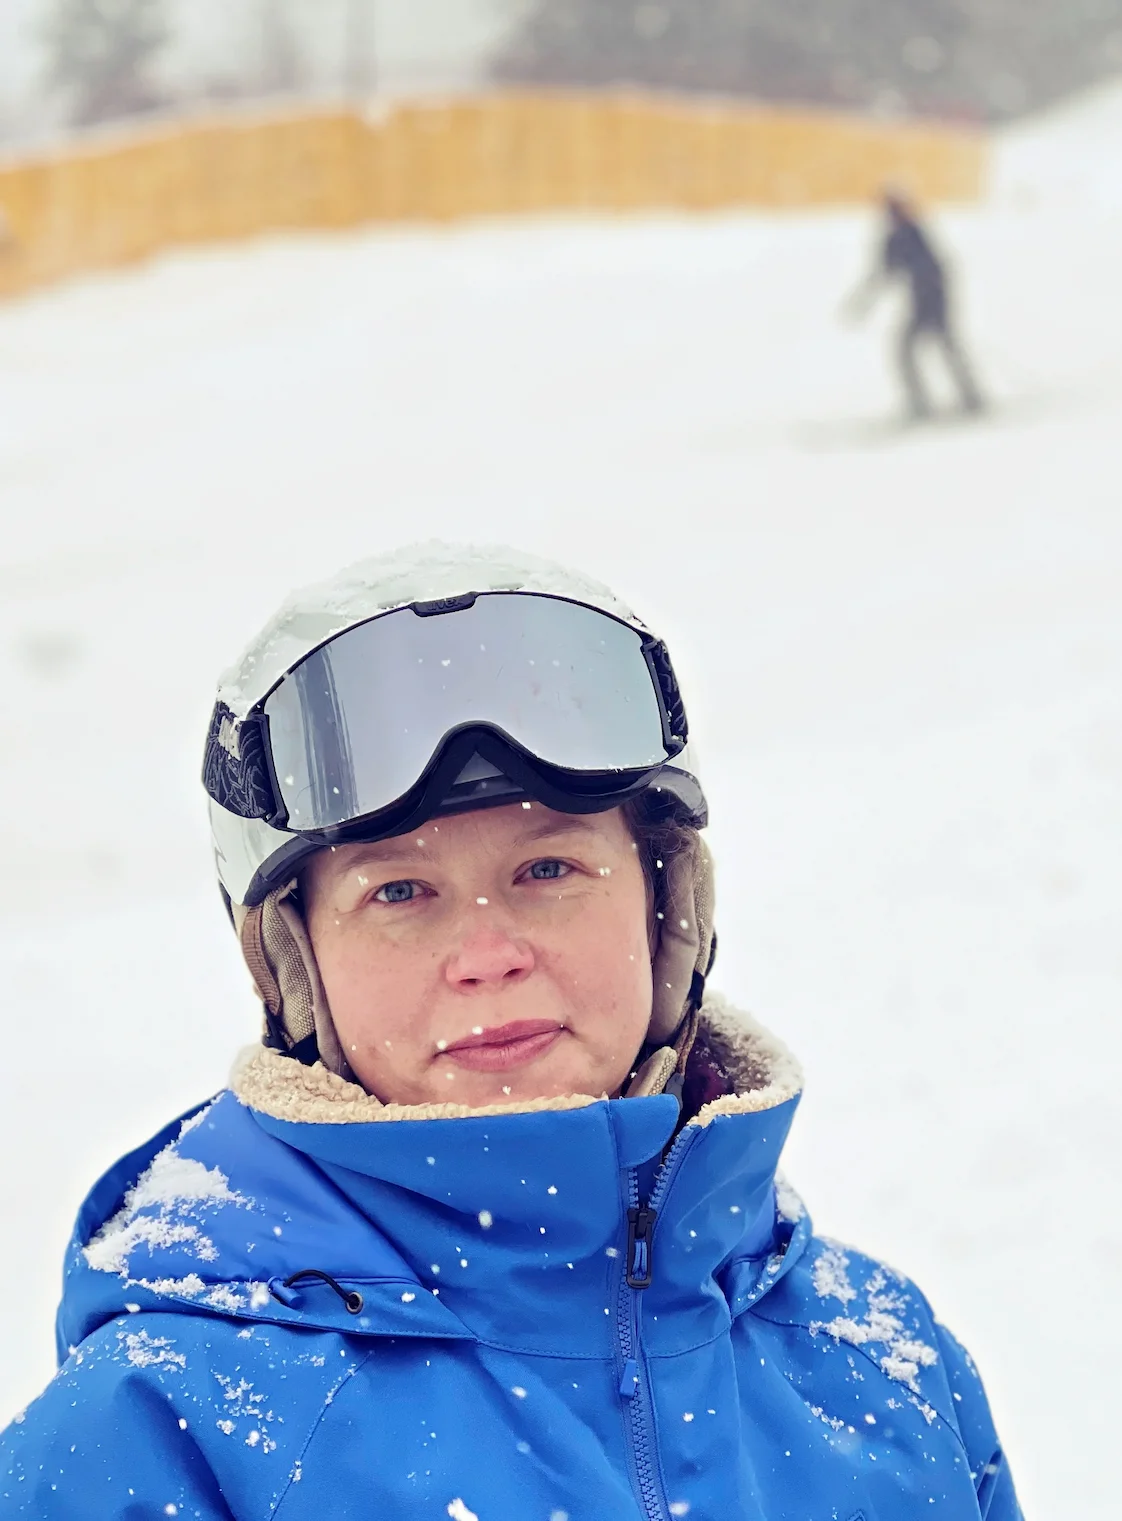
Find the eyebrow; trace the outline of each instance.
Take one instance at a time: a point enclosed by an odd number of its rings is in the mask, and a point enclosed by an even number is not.
[[[424,859],[427,853],[424,847],[417,844],[417,836],[412,836],[409,844],[397,838],[381,842],[370,842],[349,859],[346,871],[367,865],[380,864],[407,859]]]
[[[349,861],[347,871],[366,866],[399,861],[431,859],[433,853],[416,842],[433,821],[429,821],[406,839],[399,836],[382,842],[371,842]],[[523,845],[569,833],[595,834],[599,832],[594,822],[595,816],[573,815],[566,817],[543,821],[535,826],[519,833],[514,843]]]
[[[593,821],[597,816],[572,815],[555,820],[547,820],[519,835],[520,842],[527,843],[568,833],[599,833],[596,825]]]

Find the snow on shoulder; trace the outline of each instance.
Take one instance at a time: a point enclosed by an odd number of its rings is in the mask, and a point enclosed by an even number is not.
[[[863,1350],[888,1378],[906,1387],[911,1400],[929,1423],[936,1417],[931,1407],[921,1398],[920,1369],[932,1367],[939,1361],[936,1349],[921,1337],[912,1309],[912,1288],[906,1279],[885,1265],[863,1257],[829,1238],[818,1238],[812,1276],[814,1292],[822,1302],[837,1301],[843,1311],[828,1320],[813,1320],[809,1328],[813,1336],[823,1333],[837,1341]],[[856,1284],[850,1276],[854,1258],[863,1262],[867,1270]]]
[[[215,1262],[219,1253],[205,1227],[215,1210],[226,1207],[253,1208],[253,1201],[230,1188],[228,1179],[219,1169],[182,1156],[177,1148],[185,1135],[207,1114],[205,1109],[182,1125],[179,1136],[158,1154],[126,1195],[118,1212],[106,1222],[83,1249],[85,1260],[93,1270],[119,1275],[127,1284],[136,1284],[154,1292],[196,1297],[206,1295],[207,1301],[226,1308],[231,1291],[222,1283],[209,1290],[192,1265]],[[169,1259],[187,1271],[159,1272],[155,1263],[167,1267]],[[140,1267],[146,1258],[149,1265],[147,1277]]]

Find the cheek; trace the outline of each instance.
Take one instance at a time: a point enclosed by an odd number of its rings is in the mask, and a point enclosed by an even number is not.
[[[429,980],[428,959],[386,944],[356,928],[312,938],[316,957],[332,1017],[344,1046],[381,1046],[387,1038],[395,1043],[418,1025],[417,1015],[424,1002]]]
[[[641,1038],[649,1023],[652,999],[652,977],[644,892],[623,891],[610,895],[597,905],[596,911],[584,917],[578,932],[570,935],[558,949],[558,956],[564,960],[568,982],[582,1007],[593,1013],[611,1010],[613,1025]]]

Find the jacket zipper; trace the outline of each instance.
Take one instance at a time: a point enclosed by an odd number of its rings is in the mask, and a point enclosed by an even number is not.
[[[639,1332],[639,1295],[652,1281],[654,1268],[653,1235],[659,1207],[689,1145],[697,1135],[696,1127],[689,1127],[678,1136],[665,1157],[646,1206],[639,1201],[638,1169],[630,1169],[627,1176],[628,1235],[617,1300],[617,1334],[624,1367],[619,1391],[628,1411],[628,1424],[638,1486],[647,1521],[668,1521],[668,1514],[658,1475],[658,1464],[650,1392]]]

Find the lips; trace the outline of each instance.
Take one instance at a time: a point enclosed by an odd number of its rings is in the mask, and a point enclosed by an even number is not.
[[[505,1071],[525,1065],[537,1059],[551,1048],[565,1031],[557,1021],[530,1020],[513,1022],[502,1026],[483,1030],[480,1034],[469,1036],[447,1047],[440,1055],[455,1062],[462,1067],[479,1071]]]

